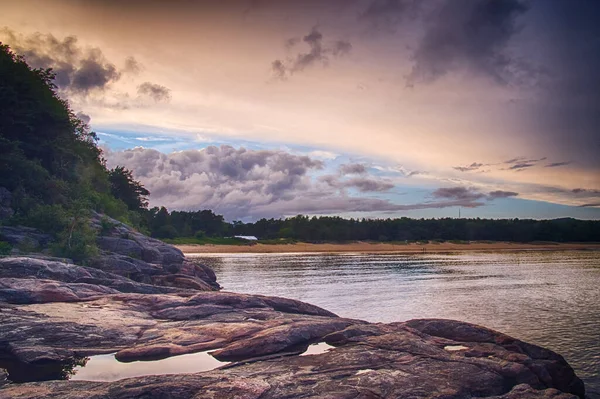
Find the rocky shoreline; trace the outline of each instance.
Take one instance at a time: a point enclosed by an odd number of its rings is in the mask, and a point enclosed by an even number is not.
[[[560,355],[480,326],[449,320],[428,319],[386,324],[341,318],[319,307],[290,299],[222,292],[210,268],[188,261],[178,249],[143,235],[115,221],[110,232],[97,238],[102,254],[87,267],[48,257],[14,256],[0,258],[0,370],[0,398],[150,398],[279,398],[283,397],[358,398],[584,398],[584,384]],[[218,360],[231,362],[225,366],[199,373],[143,376],[108,382],[66,381],[75,365],[84,363],[89,356],[114,353],[117,360],[124,362],[147,361],[208,350]],[[14,229],[0,232],[16,241],[29,239],[44,240],[37,232]],[[319,341],[334,347],[328,352],[308,356],[297,356]],[[99,230],[101,215],[96,216],[93,222]]]

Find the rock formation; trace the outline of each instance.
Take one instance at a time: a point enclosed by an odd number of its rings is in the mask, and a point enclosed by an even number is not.
[[[0,375],[0,398],[149,398],[280,398],[284,397],[355,398],[554,398],[584,398],[584,385],[563,358],[554,352],[479,326],[455,321],[430,319],[384,324],[341,318],[319,307],[289,299],[217,291],[216,277],[209,268],[187,261],[179,250],[112,221],[111,231],[97,239],[103,254],[89,268],[50,258],[11,257],[0,259],[0,367],[8,370]],[[208,350],[217,359],[231,363],[214,370],[191,374],[144,376],[109,382],[66,381],[75,364],[84,364],[87,356],[115,353],[116,359],[123,362],[146,361]],[[324,342],[335,347],[322,354],[299,356],[310,344]]]

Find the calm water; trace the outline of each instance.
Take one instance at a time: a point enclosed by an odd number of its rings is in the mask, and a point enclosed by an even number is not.
[[[220,283],[227,291],[288,297],[308,302],[325,308],[341,316],[377,322],[405,321],[414,318],[449,318],[484,325],[520,339],[552,349],[565,357],[584,381],[591,397],[597,397],[600,389],[600,252],[586,251],[525,251],[519,252],[469,253],[408,255],[390,254],[187,254],[214,268]]]

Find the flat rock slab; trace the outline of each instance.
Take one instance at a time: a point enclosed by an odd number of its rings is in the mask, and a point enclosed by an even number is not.
[[[203,292],[195,294],[111,294],[93,299],[25,305],[2,305],[0,316],[0,367],[21,367],[67,363],[83,356],[116,352],[117,359],[123,361],[146,360],[210,350],[216,359],[234,362],[222,368],[197,374],[146,376],[111,382],[53,381],[4,385],[0,390],[0,398],[96,398],[107,397],[130,398],[153,397],[178,398],[269,398],[296,397],[343,398],[468,398],[472,397],[515,398],[565,398],[584,397],[583,385],[566,361],[556,353],[479,326],[448,320],[415,320],[404,323],[376,324],[342,318],[315,306],[289,299],[222,292]],[[318,355],[296,356],[311,343],[324,342],[336,348]]]

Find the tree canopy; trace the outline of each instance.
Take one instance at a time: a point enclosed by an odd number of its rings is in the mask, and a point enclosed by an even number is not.
[[[123,168],[108,171],[103,161],[96,134],[74,114],[67,101],[59,97],[53,82],[55,76],[51,69],[33,69],[7,46],[0,43],[0,186],[11,192],[14,215],[11,219],[3,222],[35,227],[52,234],[55,240],[54,254],[83,259],[95,252],[94,234],[86,221],[91,210],[102,212],[126,222],[134,224],[141,219],[139,212],[147,207],[148,191],[131,177],[131,172]]]

